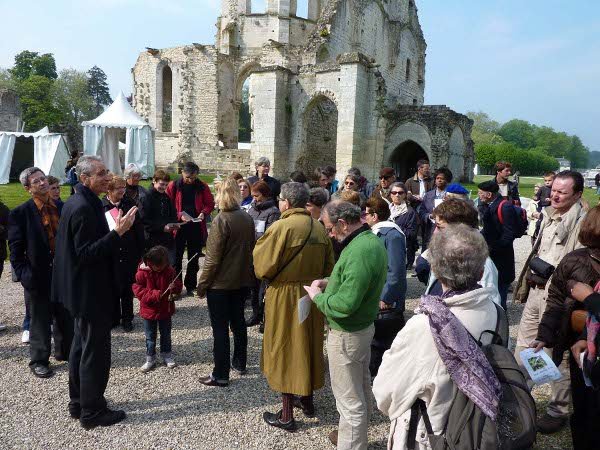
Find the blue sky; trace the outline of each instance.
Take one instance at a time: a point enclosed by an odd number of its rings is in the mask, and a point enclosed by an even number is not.
[[[578,135],[591,150],[600,150],[600,0],[578,0],[574,2],[557,0],[416,0],[427,43],[426,104],[447,104],[459,112],[481,109],[500,122],[516,117]],[[60,70],[69,66],[84,71],[96,64],[107,73],[112,93],[131,92],[131,69],[139,52],[146,47],[162,48],[197,42],[210,44],[214,42],[215,24],[221,0],[45,0],[0,0],[0,10],[10,20],[4,21],[0,46],[0,67],[11,67],[15,54],[25,49],[54,53]],[[299,0],[300,8],[305,10],[305,0]]]

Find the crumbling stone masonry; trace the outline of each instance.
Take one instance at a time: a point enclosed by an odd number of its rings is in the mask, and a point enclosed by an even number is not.
[[[472,121],[444,106],[424,106],[426,45],[414,0],[309,0],[307,18],[298,17],[296,0],[268,0],[265,13],[252,13],[252,0],[222,0],[221,16],[218,20],[215,46],[194,43],[186,46],[160,50],[149,48],[139,56],[133,69],[135,109],[156,129],[156,166],[175,168],[183,161],[192,159],[207,171],[224,173],[233,170],[250,173],[252,160],[261,155],[271,158],[274,175],[284,178],[294,169],[309,171],[320,165],[333,163],[341,174],[353,165],[359,167],[368,178],[374,179],[383,165],[393,165],[402,179],[413,174],[417,158],[428,157],[435,168],[446,164],[458,178],[471,178],[473,163],[473,148],[470,136]],[[238,143],[239,110],[242,103],[242,88],[248,80],[252,131],[249,151]]]
[[[0,131],[20,131],[22,123],[22,114],[21,112],[19,98],[16,92],[8,89],[0,89]]]

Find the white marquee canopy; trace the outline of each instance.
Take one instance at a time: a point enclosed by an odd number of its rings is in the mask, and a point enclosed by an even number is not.
[[[33,159],[33,165],[40,168],[47,175],[51,175],[62,181],[65,181],[65,169],[67,162],[70,157],[63,135],[58,133],[50,133],[47,127],[44,128],[35,133],[13,132],[6,132],[0,131],[0,184],[5,184],[9,183],[11,168],[13,164],[14,158],[27,160],[29,157],[29,163]],[[31,153],[28,155],[15,155],[15,146],[18,137],[29,138],[33,138],[33,157],[31,160]]]
[[[82,123],[84,130],[84,154],[101,156],[109,170],[116,174],[122,174],[123,167],[119,157],[119,135],[120,129],[126,129],[125,166],[134,162],[140,169],[144,177],[151,177],[154,172],[154,135],[151,128],[135,111],[127,101],[122,91],[112,104],[96,119]]]

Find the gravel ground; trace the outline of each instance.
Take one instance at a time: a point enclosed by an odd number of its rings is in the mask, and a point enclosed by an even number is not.
[[[125,421],[115,426],[84,431],[78,422],[69,418],[67,410],[68,394],[68,364],[51,360],[56,376],[45,380],[35,378],[28,370],[28,347],[21,344],[21,324],[24,312],[22,287],[10,280],[10,273],[6,266],[0,282],[0,321],[10,327],[0,334],[0,449],[62,449],[66,448],[89,449],[174,448],[215,449],[244,448],[279,449],[332,448],[326,436],[337,425],[337,413],[326,373],[327,385],[315,395],[317,418],[309,419],[296,411],[299,431],[292,434],[269,427],[262,420],[263,410],[278,410],[280,397],[270,390],[259,369],[261,338],[256,327],[249,329],[248,374],[242,377],[233,373],[229,388],[208,388],[198,382],[198,377],[209,374],[212,368],[212,333],[205,299],[185,298],[178,303],[178,311],[173,320],[173,334],[174,355],[179,366],[171,371],[163,365],[145,375],[138,370],[144,361],[145,341],[140,319],[136,317],[132,334],[115,328],[112,335],[112,370],[106,396],[110,407],[124,409],[128,415]],[[370,448],[385,448],[389,423],[387,418],[376,412],[372,421],[369,434]],[[538,448],[570,448],[570,435],[566,431],[550,438],[540,439]],[[408,311],[413,310],[424,287],[414,278],[409,278]],[[518,272],[530,249],[528,237],[515,242]],[[515,337],[522,306],[511,305],[509,310],[511,323],[511,336]],[[548,389],[543,387],[535,390],[534,394],[541,404],[548,399]]]

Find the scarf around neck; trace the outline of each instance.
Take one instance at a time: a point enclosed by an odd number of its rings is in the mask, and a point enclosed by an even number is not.
[[[422,296],[419,306],[417,311],[427,315],[429,319],[430,329],[440,357],[445,365],[452,380],[460,391],[462,392],[479,407],[486,416],[495,421],[497,416],[501,389],[500,384],[489,362],[478,344],[457,317],[453,314],[445,303],[444,299],[460,293],[448,292],[440,297],[427,295]]]

